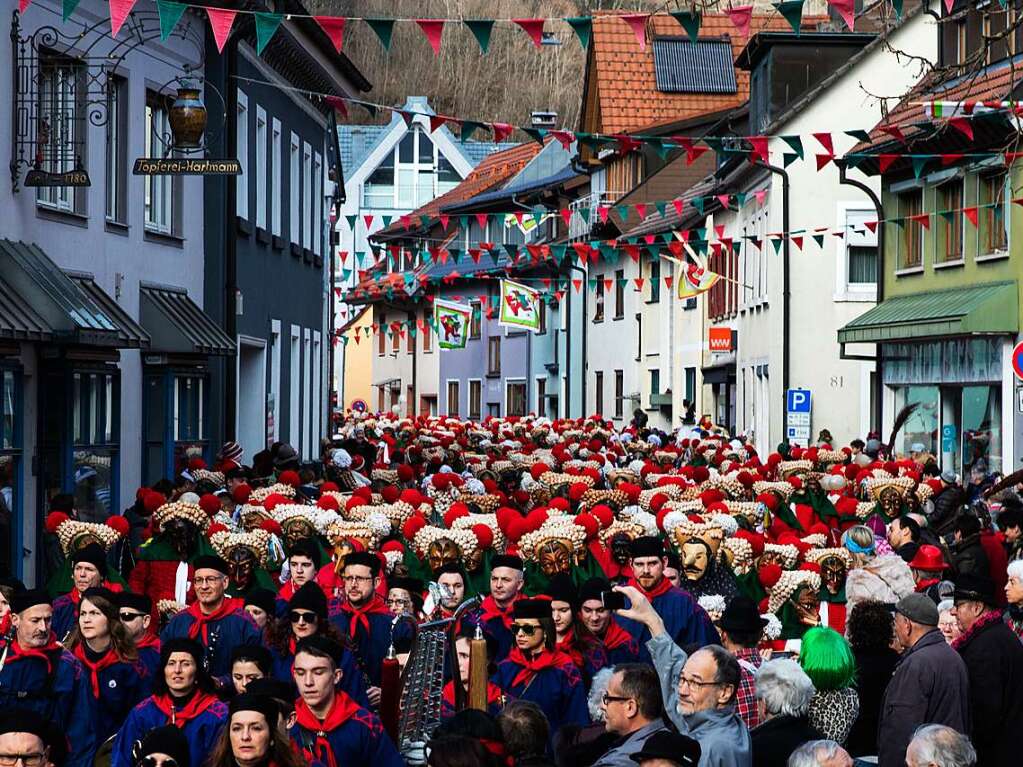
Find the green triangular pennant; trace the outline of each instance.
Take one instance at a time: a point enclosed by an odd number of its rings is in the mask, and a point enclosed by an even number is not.
[[[80,0],[62,0],[62,7],[63,21],[67,22],[72,15],[79,4]]]
[[[629,205],[618,205],[614,207],[618,213],[620,218],[624,222],[628,220],[629,212]]]
[[[592,17],[569,17],[564,20],[572,27],[583,49],[588,48],[591,37],[592,27]]]
[[[769,240],[774,248],[776,255],[779,254],[783,240],[782,236],[777,238],[770,238]]]
[[[385,50],[389,51],[392,39],[394,23],[394,19],[374,18],[368,18],[364,20],[376,34]]]
[[[461,124],[460,141],[464,142],[470,139],[473,133],[477,130],[483,127],[483,123],[467,120],[463,120]]]
[[[532,216],[536,225],[539,226],[542,222],[545,212],[545,208],[539,205],[532,207],[531,212]]]
[[[694,197],[691,201],[694,208],[696,208],[700,215],[704,214],[704,197]]]
[[[382,222],[384,228],[388,227],[391,223],[394,217],[390,215],[381,215]]]
[[[353,231],[355,230],[357,218],[357,215],[346,215],[345,217],[350,229]]]
[[[666,214],[666,203],[662,201],[659,201],[654,203],[656,209],[660,217],[663,218]]]
[[[824,234],[814,234],[811,235],[818,247],[823,247],[824,239]]]
[[[458,217],[459,226],[462,231],[468,231],[469,227],[468,215],[462,215]]]
[[[925,167],[928,163],[930,158],[923,156],[912,156],[911,159],[915,177],[919,179],[923,173]]]
[[[421,226],[426,227],[430,224],[430,217],[426,215],[419,215]]]
[[[845,134],[859,141],[866,142],[870,141],[868,132],[862,129],[855,129],[851,130],[844,131]]]
[[[174,29],[186,9],[186,5],[175,2],[170,2],[170,0],[157,0],[157,7],[159,16],[161,35],[161,40],[166,41]]]
[[[951,223],[954,216],[958,211],[940,211],[939,214],[944,221]]]
[[[699,13],[685,12],[671,12],[670,14],[681,25],[688,35],[691,41],[695,43],[698,38],[701,21],[701,16]]]
[[[476,40],[483,54],[488,52],[494,20],[490,19],[474,19],[472,20],[464,20],[463,23],[469,28]]]
[[[589,206],[584,206],[577,211],[583,219],[585,224],[589,225],[592,210]]]
[[[676,147],[672,144],[658,139],[647,139],[646,143],[654,149],[662,161],[667,161],[670,154]]]
[[[257,55],[260,55],[265,47],[273,37],[283,20],[283,14],[279,14],[263,12],[254,12],[256,38],[257,42],[256,49]]]
[[[796,135],[784,135],[779,137],[795,152],[799,159],[804,159],[804,150],[800,136]]]
[[[783,153],[783,167],[786,168],[791,164],[797,160],[801,159],[797,154],[787,153]]]
[[[547,129],[537,128],[530,128],[522,127],[521,130],[543,146],[544,140],[548,133]]]
[[[804,0],[786,0],[782,2],[774,3],[774,7],[786,20],[792,28],[794,33],[798,36],[800,32],[802,11],[803,10]]]
[[[901,19],[903,12],[903,0],[892,0],[892,5],[897,19]],[[1006,7],[1007,0],[999,0],[1001,6],[1004,10]]]

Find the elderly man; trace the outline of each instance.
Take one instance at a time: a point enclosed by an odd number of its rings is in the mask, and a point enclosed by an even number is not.
[[[822,735],[809,723],[807,714],[815,692],[813,683],[797,662],[789,659],[778,659],[764,663],[758,670],[756,676],[756,699],[762,723],[751,731],[754,767],[771,767],[785,763],[796,749],[805,743],[822,739]]]
[[[740,668],[737,660],[720,645],[705,645],[691,656],[675,643],[665,629],[665,623],[642,593],[630,585],[615,588],[625,594],[631,605],[628,609],[617,611],[620,616],[642,627],[650,638],[646,643],[646,649],[661,676],[662,692],[667,714],[680,733],[696,739],[702,748],[698,767],[752,767],[752,745],[749,731],[737,712],[735,700],[740,678]]]
[[[967,737],[953,729],[942,725],[928,724],[917,729],[907,750],[905,767],[972,767],[978,763],[977,753]]]
[[[595,762],[594,767],[630,767],[633,763],[631,757],[640,751],[651,736],[666,729],[663,722],[663,704],[659,679],[653,667],[641,664],[622,664],[617,667],[602,698],[602,707],[606,731],[619,737],[620,742]]]
[[[966,666],[956,651],[949,646],[937,628],[938,610],[933,601],[924,594],[915,593],[905,596],[896,604],[894,622],[896,638],[905,650],[884,693],[878,730],[879,766],[884,767],[904,767],[907,747],[916,728],[923,723],[943,723],[965,733],[970,730],[969,684]]]
[[[787,767],[853,767],[854,763],[852,757],[836,741],[826,740],[816,740],[804,744],[794,751],[787,762]]]
[[[484,633],[494,639],[497,643],[496,661],[500,661],[506,658],[511,650],[514,640],[511,630],[512,620],[515,603],[523,598],[522,591],[524,583],[524,565],[522,559],[514,555],[502,554],[493,557],[491,562],[490,593],[482,602],[478,615],[478,621]]]

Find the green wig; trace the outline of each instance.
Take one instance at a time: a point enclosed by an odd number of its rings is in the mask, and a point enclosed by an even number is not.
[[[823,627],[814,627],[805,632],[802,638],[799,659],[799,663],[818,691],[843,689],[850,686],[855,682],[856,670],[855,660],[850,646],[845,638],[831,628]]]

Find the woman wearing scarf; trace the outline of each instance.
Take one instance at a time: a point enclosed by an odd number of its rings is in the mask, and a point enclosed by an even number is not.
[[[293,683],[293,666],[296,646],[300,640],[313,636],[324,636],[342,646],[339,664],[342,674],[340,688],[360,706],[369,708],[366,677],[358,668],[354,654],[345,647],[345,641],[338,631],[328,620],[327,599],[319,585],[311,581],[298,589],[291,598],[285,616],[277,620],[273,635],[268,638],[273,657],[272,676],[288,683]]]
[[[149,688],[148,673],[141,662],[135,645],[119,618],[117,595],[104,588],[92,588],[84,592],[81,599],[77,626],[73,629],[65,646],[81,663],[88,679],[97,747],[114,735],[133,707],[146,696]]]
[[[499,664],[493,681],[511,698],[531,701],[540,706],[548,720],[552,737],[563,724],[586,724],[589,720],[584,687],[580,673],[570,657],[555,650],[556,634],[552,617],[551,601],[543,599],[524,599],[515,603],[512,628],[515,644],[507,658]]]
[[[244,693],[232,699],[229,708],[228,719],[206,763],[207,767],[304,767],[304,763],[296,750],[291,747],[291,741],[282,726],[279,706],[271,697]]]
[[[576,626],[575,616],[579,608],[579,593],[574,584],[570,575],[562,572],[551,579],[545,593],[551,599],[552,617],[556,634],[555,650],[569,656],[582,675],[587,689],[594,675],[607,664],[607,656],[600,643],[587,636],[588,632],[579,632]]]
[[[132,767],[132,750],[136,743],[154,728],[166,725],[176,725],[188,739],[191,764],[202,764],[214,745],[227,715],[227,707],[217,698],[213,681],[203,667],[204,649],[194,640],[187,638],[173,638],[162,643],[160,668],[153,686],[155,693],[135,707],[128,715],[117,735],[113,749],[111,767]]]
[[[475,639],[476,627],[469,624],[460,624],[455,642],[455,647],[459,673],[459,681],[462,687],[465,703],[462,709],[458,708],[454,678],[450,680],[443,686],[441,704],[441,720],[448,720],[461,710],[467,709],[470,674],[471,640]],[[505,697],[501,689],[489,679],[496,647],[496,641],[486,636],[487,660],[486,675],[487,679],[487,713],[495,717],[504,706]]]

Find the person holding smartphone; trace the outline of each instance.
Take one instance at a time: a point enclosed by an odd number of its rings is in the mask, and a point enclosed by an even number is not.
[[[611,591],[611,583],[601,578],[592,578],[583,583],[579,595],[579,621],[584,631],[592,636],[602,644],[607,660],[607,666],[636,662],[639,657],[639,647],[633,636],[620,625],[612,613],[612,609],[625,607],[624,595]]]

